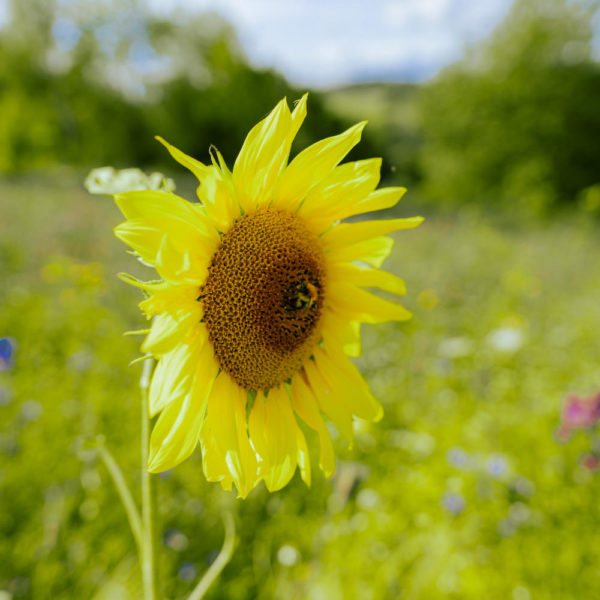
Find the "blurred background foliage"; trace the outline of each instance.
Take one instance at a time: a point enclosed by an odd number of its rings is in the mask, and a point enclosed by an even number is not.
[[[562,206],[572,207],[585,189],[600,182],[600,166],[598,148],[595,138],[600,130],[600,113],[596,104],[600,94],[600,66],[591,59],[592,7],[561,0],[529,0],[516,3],[503,25],[484,44],[469,51],[465,60],[447,69],[422,92],[424,134],[427,141],[421,157],[424,178],[431,196],[454,204],[467,201],[483,203],[494,197],[494,202],[521,207],[527,212],[549,211]]]
[[[599,236],[596,215],[600,213],[599,116],[599,68],[589,52],[594,4],[551,0],[517,0],[505,22],[482,44],[468,50],[465,59],[422,85],[375,83],[311,92],[308,117],[298,137],[297,149],[366,117],[371,121],[353,158],[383,155],[385,183],[411,187],[397,214],[427,213],[432,217],[420,229],[399,235],[387,268],[408,280],[407,306],[416,314],[410,323],[365,328],[364,357],[358,362],[387,413],[374,427],[357,421],[357,442],[352,450],[336,439],[339,466],[331,482],[315,473],[310,491],[296,477],[288,488],[270,496],[262,486],[241,503],[203,479],[199,454],[159,479],[161,561],[167,598],[184,598],[222,544],[221,510],[234,507],[239,541],[232,561],[207,597],[241,599],[474,599],[544,600],[594,598],[600,585],[597,560],[600,481],[585,457],[600,452],[600,442],[593,432],[576,431],[568,442],[555,440],[562,398],[567,394],[600,390]],[[114,278],[119,270],[149,277],[110,233],[121,217],[110,200],[87,195],[81,186],[88,168],[101,166],[157,168],[175,178],[179,192],[192,199],[195,185],[152,138],[157,133],[203,161],[214,143],[232,164],[246,131],[285,94],[291,102],[302,94],[280,74],[250,66],[231,27],[214,13],[173,20],[159,19],[137,2],[10,0],[11,21],[0,32],[0,337],[12,338],[14,357],[0,364],[0,599],[137,599],[141,589],[133,542],[114,488],[92,445],[101,434],[136,489],[138,450],[138,367],[126,367],[138,352],[138,341],[121,333],[142,326],[137,292]]]
[[[358,85],[311,94],[311,115],[299,134],[297,148],[368,116],[371,122],[355,159],[378,154],[385,156],[384,176],[418,188],[423,199],[436,207],[461,207],[465,202],[535,214],[578,205],[599,213],[600,168],[596,141],[600,136],[600,111],[596,108],[600,90],[600,66],[591,58],[592,18],[598,7],[597,2],[578,3],[565,0],[517,0],[507,18],[489,38],[467,51],[465,58],[423,85],[379,83]],[[192,14],[172,21],[159,18],[135,0],[90,3],[53,0],[9,0],[11,23],[0,30],[0,133],[0,172],[15,173],[64,163],[86,167],[102,165],[172,168],[166,153],[152,138],[159,133],[192,155],[206,160],[210,144],[214,143],[231,163],[249,125],[265,115],[278,97],[298,98],[303,91],[292,86],[277,71],[253,69],[243,54],[234,30],[218,14]]]
[[[187,15],[185,21],[177,22],[159,19],[137,2],[66,3],[55,0],[14,0],[11,4],[12,23],[0,31],[0,109],[2,116],[0,134],[5,141],[0,150],[0,170],[12,172],[65,163],[87,167],[109,164],[116,167],[157,165],[173,168],[168,155],[152,138],[160,133],[188,153],[207,161],[209,145],[215,144],[232,164],[250,123],[258,122],[272,108],[274,99],[286,96],[293,102],[304,92],[290,86],[282,76],[274,71],[253,69],[248,63],[230,26],[215,14]],[[316,93],[311,99],[311,116],[298,137],[298,143],[304,145],[320,137],[338,132],[342,125],[340,118],[325,110]]]

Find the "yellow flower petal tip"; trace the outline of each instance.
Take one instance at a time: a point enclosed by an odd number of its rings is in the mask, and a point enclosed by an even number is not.
[[[349,356],[360,355],[360,324],[405,320],[412,315],[403,306],[365,290],[375,287],[392,294],[403,295],[406,287],[402,279],[379,269],[392,247],[391,232],[419,226],[423,217],[339,223],[345,218],[393,207],[407,190],[399,187],[378,189],[381,159],[341,163],[360,139],[366,120],[337,135],[317,142],[289,160],[292,142],[306,115],[307,93],[290,109],[285,98],[249,132],[231,171],[214,148],[207,166],[156,136],[173,158],[199,178],[199,203],[191,203],[169,192],[147,191],[118,194],[114,199],[127,219],[113,231],[142,260],[157,269],[160,280],[144,282],[120,273],[119,277],[148,295],[139,306],[153,322],[141,349],[159,359],[149,389],[149,414],[158,416],[150,441],[149,472],[168,470],[188,458],[200,442],[204,475],[228,491],[235,485],[238,496],[244,499],[262,480],[271,492],[284,488],[297,471],[308,486],[311,481],[309,447],[300,426],[300,420],[315,434],[307,441],[319,445],[319,466],[327,478],[335,471],[335,457],[326,419],[352,444],[353,418],[380,421],[384,412]]]

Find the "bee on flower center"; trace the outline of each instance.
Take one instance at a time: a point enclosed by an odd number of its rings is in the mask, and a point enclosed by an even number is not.
[[[296,285],[289,301],[289,304],[293,309],[307,311],[314,305],[318,297],[318,288],[308,281],[305,281]]]

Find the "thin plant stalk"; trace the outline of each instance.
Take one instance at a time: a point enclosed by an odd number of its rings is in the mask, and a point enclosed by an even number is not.
[[[230,560],[233,554],[235,537],[235,527],[233,518],[230,512],[226,512],[223,516],[225,531],[225,538],[222,548],[214,562],[210,566],[196,586],[188,598],[188,600],[201,600],[210,586],[219,575]]]
[[[142,525],[141,565],[144,600],[156,600],[156,568],[153,520],[154,516],[153,489],[153,478],[147,469],[149,446],[150,425],[148,403],[148,391],[151,373],[154,361],[149,357],[144,361],[142,374],[140,380],[140,386],[142,399],[141,422],[141,465]]]
[[[100,437],[96,440],[98,453],[111,475],[127,514],[130,526],[137,545],[141,568],[144,600],[157,600],[158,578],[157,563],[155,555],[155,540],[154,521],[156,503],[154,479],[147,469],[149,449],[150,423],[148,401],[148,390],[154,361],[149,355],[144,361],[140,384],[142,405],[141,412],[141,484],[142,507],[141,517],[119,465],[104,444],[104,440]],[[225,512],[223,516],[225,536],[223,545],[217,557],[204,574],[187,600],[201,600],[209,588],[230,561],[233,553],[235,541],[235,527],[232,512]]]
[[[104,443],[104,439],[100,436],[96,439],[97,445],[96,449],[100,457],[107,469],[113,481],[126,512],[131,530],[135,540],[140,558],[142,554],[142,523],[138,508],[127,485],[125,478],[118,464]]]

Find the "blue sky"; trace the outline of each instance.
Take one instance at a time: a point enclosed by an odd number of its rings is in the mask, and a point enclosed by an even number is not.
[[[265,67],[275,67],[294,83],[308,86],[323,87],[360,81],[387,80],[423,81],[460,57],[466,45],[484,38],[508,13],[512,0],[170,0],[147,0],[154,11],[166,15],[178,8],[186,10],[212,10],[222,15],[235,26],[245,51],[254,65]]]

